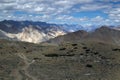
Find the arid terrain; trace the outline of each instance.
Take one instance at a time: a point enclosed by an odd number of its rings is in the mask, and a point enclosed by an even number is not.
[[[119,80],[120,78],[120,46],[115,45],[97,41],[96,42],[90,41],[81,41],[76,43],[70,42],[58,45],[44,43],[42,44],[36,44],[21,42],[10,41],[4,40],[0,40],[0,80]]]
[[[0,0],[0,80],[120,80],[120,0]]]

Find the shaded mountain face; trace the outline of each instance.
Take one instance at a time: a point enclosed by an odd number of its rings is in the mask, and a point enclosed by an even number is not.
[[[116,27],[113,29],[120,30],[120,25],[119,27]]]
[[[54,43],[58,44],[56,43],[70,42],[74,42],[78,41],[76,42],[83,41],[97,41],[109,43],[114,43],[112,44],[116,43],[114,44],[120,44],[120,31],[118,30],[113,29],[105,26],[104,26],[100,28],[99,28],[92,32],[87,32],[82,30],[75,32],[71,33],[61,36],[55,38],[48,41],[46,42],[50,43]]]
[[[87,32],[83,30],[79,30],[81,31],[76,31],[76,32],[65,34],[67,35],[57,37],[53,39],[51,39],[46,42],[51,43],[59,44],[65,42],[73,42],[78,41],[82,39],[88,35],[88,32]]]
[[[4,32],[0,30],[0,39],[8,39],[8,38],[4,33]]]
[[[94,25],[90,26],[84,26],[77,24],[70,24],[72,25],[64,24],[60,25],[62,24],[59,25],[64,29],[69,32],[74,32],[80,30],[91,31],[96,29],[97,28],[99,27]]]
[[[5,20],[0,22],[0,30],[1,30],[0,38],[3,38],[4,39],[5,38],[5,39],[12,39],[12,40],[25,41],[25,42],[40,43],[40,42],[44,42],[47,41],[50,42],[50,43],[53,42],[53,43],[61,43],[61,42],[65,42],[65,41],[79,41],[79,40],[84,40],[84,39],[87,39],[88,40],[89,39],[89,40],[98,40],[98,41],[101,40],[101,41],[107,41],[108,40],[108,42],[113,42],[113,41],[117,43],[119,43],[120,41],[119,41],[119,37],[118,37],[119,35],[118,35],[119,34],[119,31],[118,31],[120,29],[119,27],[116,27],[116,28],[112,27],[109,29],[109,28],[105,28],[105,27],[97,29],[94,32],[86,32],[86,31],[90,31],[93,30],[91,27],[88,30],[87,27],[84,27],[80,25],[67,25],[67,24],[49,24],[49,23],[45,23],[45,22],[32,22],[32,21],[13,21],[13,20]],[[96,28],[96,26],[91,26],[94,27],[94,29]],[[65,35],[65,36],[61,36],[61,35]],[[80,31],[77,31],[77,30],[80,30]],[[73,33],[70,33],[70,32],[73,32]],[[52,39],[52,40],[49,40],[49,39]],[[113,28],[112,30],[111,28]],[[67,34],[66,36],[65,34]],[[60,37],[58,37],[59,35]],[[53,38],[55,38],[54,40]],[[84,30],[86,30],[84,31]],[[8,37],[6,38],[6,37]],[[113,30],[114,29],[114,30]],[[76,32],[75,31],[76,31]],[[67,33],[68,33],[68,34]],[[57,38],[56,37],[57,37]],[[49,40],[49,41],[48,40]]]
[[[23,28],[28,27],[31,25],[32,26],[35,28],[40,27],[39,29],[44,29],[51,26],[51,25],[48,24],[44,22],[39,22],[25,21],[19,21],[7,20],[3,20],[5,21],[1,21],[0,24],[0,29],[6,32],[11,33],[17,33],[21,32]]]
[[[106,27],[102,27],[98,29],[96,29],[92,34],[91,32],[88,36],[88,38],[95,40],[93,39],[98,40],[105,42],[112,43],[120,44],[120,31],[118,30],[113,29],[113,28]]]
[[[20,40],[18,41],[23,41],[28,42],[37,43],[48,40],[52,38],[57,37],[57,36],[67,34],[65,33],[67,32],[58,25],[54,24],[49,24],[44,22],[40,22],[24,21],[19,21],[5,20],[6,21],[1,21],[0,24],[0,29],[4,34],[6,36],[10,38]]]
[[[72,25],[64,24],[50,24],[45,22],[41,22],[25,21],[19,21],[7,20],[3,20],[5,21],[1,21],[0,24],[0,29],[4,34],[6,36],[9,38],[14,39],[20,41],[30,42],[34,43],[38,43],[46,41],[52,38],[54,38],[58,36],[63,35],[67,33],[74,32],[80,30],[84,30],[89,31],[93,29],[89,28],[91,29],[87,29],[87,28],[80,25],[74,25],[70,24]],[[3,38],[2,36],[1,38]]]

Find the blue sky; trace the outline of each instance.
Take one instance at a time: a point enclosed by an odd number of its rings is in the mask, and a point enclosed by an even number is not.
[[[5,19],[10,20],[19,20],[17,21],[27,20],[38,21],[42,21],[50,23],[65,24],[63,23],[70,24],[80,24],[85,26],[88,25],[120,25],[120,0],[0,0],[0,11],[1,11],[0,15],[0,19],[1,21]]]

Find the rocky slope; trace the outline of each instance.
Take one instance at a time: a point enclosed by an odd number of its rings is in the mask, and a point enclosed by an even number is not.
[[[40,31],[39,30],[34,28],[35,27],[30,26],[32,27],[27,27],[23,28],[22,32],[15,34],[10,33],[6,33],[6,37],[7,36],[11,38],[15,38],[20,41],[30,42],[35,43],[39,43],[50,39],[56,37],[60,35],[64,35],[66,33],[64,31],[60,30],[52,30],[45,33],[44,30]]]
[[[75,32],[71,33],[61,36],[55,38],[47,41],[49,43],[57,43],[55,44],[59,43],[68,42],[83,41],[86,40],[87,41],[91,40],[94,41],[107,42],[107,43],[120,44],[120,31],[118,30],[113,29],[105,26],[104,26],[100,28],[99,28],[94,31],[90,32],[87,32],[82,30]]]
[[[5,20],[5,21],[0,22],[0,29],[2,32],[1,36],[2,34],[4,35],[10,38],[20,41],[30,42],[35,43],[39,43],[50,39],[53,38],[57,37],[57,36],[66,34],[66,31],[58,26],[59,25],[53,24],[48,24],[44,22],[40,22],[24,21],[16,21],[8,20],[10,21]]]
[[[44,45],[21,42],[10,41],[4,40],[0,40],[0,80],[120,80],[120,46],[110,44],[102,42],[94,41],[86,41],[70,43],[65,43],[58,46],[56,45]]]

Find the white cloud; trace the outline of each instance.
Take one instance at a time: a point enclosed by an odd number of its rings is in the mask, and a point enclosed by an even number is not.
[[[42,7],[37,7],[33,10],[39,12],[40,12],[44,10],[44,8]]]
[[[119,23],[120,23],[120,8],[115,8],[111,9],[109,12],[108,10],[109,19],[111,19],[111,20],[116,22]]]
[[[22,11],[27,11],[28,13],[28,11],[32,12],[33,11],[38,12],[49,13],[50,12],[52,14],[50,11],[54,11],[54,13],[61,13],[66,11],[72,7],[74,5],[80,3],[88,3],[94,1],[92,0],[28,0],[30,1],[26,0],[0,0],[0,9],[6,10],[10,10],[15,11],[16,9]]]
[[[0,16],[0,20],[8,19],[21,20],[31,20],[38,21],[49,21],[47,22],[55,21],[59,23],[63,22],[63,23],[67,22],[65,23],[89,23],[87,24],[92,23],[101,22],[100,24],[112,22],[112,23],[115,22],[119,23],[120,21],[120,9],[118,4],[114,5],[108,2],[117,2],[120,0],[97,0],[99,1],[93,0],[28,0],[0,0],[0,9],[1,11]],[[95,11],[97,10],[101,10],[102,12],[106,11],[109,17],[108,19],[104,19],[101,15],[100,17],[99,15],[93,18],[88,18],[84,16],[82,17],[75,17],[69,14],[73,13],[85,11]],[[16,15],[13,13],[17,11],[22,12],[28,13],[26,14],[18,14]]]
[[[98,10],[107,9],[111,8],[111,5],[106,5],[98,3],[92,3],[90,4],[85,4],[80,6],[80,8],[74,10],[78,11],[76,12],[87,11],[94,11]]]
[[[91,19],[92,22],[99,22],[99,23],[103,21],[104,20],[103,17],[99,16],[97,16]]]

